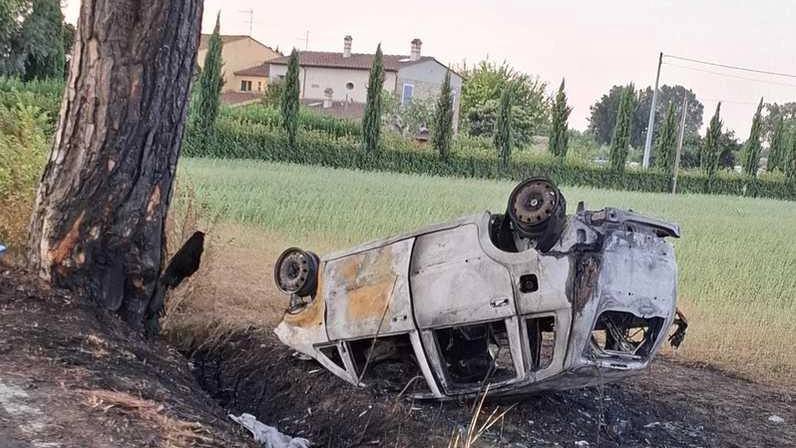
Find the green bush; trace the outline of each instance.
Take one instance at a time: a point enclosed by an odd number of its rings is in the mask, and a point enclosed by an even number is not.
[[[14,78],[0,77],[0,104],[10,111],[19,106],[25,107],[30,106],[36,107],[42,113],[46,114],[46,131],[50,134],[54,133],[59,113],[64,87],[64,82],[60,80],[49,80],[24,82]]]
[[[42,169],[45,164],[49,142],[49,115],[36,106],[19,104],[10,107],[0,103],[0,240],[11,247],[13,255],[19,255],[24,244],[37,185]]]
[[[346,136],[361,136],[361,125],[356,121],[337,118],[322,114],[302,107],[299,113],[299,124],[302,130],[316,130],[325,132],[338,138]],[[260,105],[251,105],[238,108],[224,107],[219,117],[241,122],[266,125],[273,128],[278,127],[281,120],[280,111],[276,108]]]
[[[634,191],[663,192],[671,191],[671,177],[659,171],[627,170],[623,173],[615,173],[608,169],[579,163],[568,163],[562,166],[549,154],[535,154],[527,151],[513,154],[510,165],[505,172],[499,172],[497,153],[486,138],[457,137],[454,141],[452,154],[448,160],[442,161],[430,146],[403,139],[398,136],[385,135],[383,150],[374,154],[363,152],[358,138],[349,134],[332,139],[325,131],[307,130],[300,135],[298,146],[294,151],[288,148],[286,135],[270,124],[225,119],[219,121],[214,140],[202,147],[188,134],[183,147],[184,155],[198,157],[255,159],[316,165],[329,167],[449,176],[488,178],[507,178],[518,180],[537,175],[549,176],[559,184]],[[725,173],[718,175],[709,189],[706,177],[696,172],[682,171],[678,181],[678,193],[710,193],[796,200],[796,185],[786,182],[783,176],[766,175],[759,178],[753,178]]]

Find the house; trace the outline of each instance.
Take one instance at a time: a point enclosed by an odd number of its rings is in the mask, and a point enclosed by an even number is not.
[[[265,90],[269,79],[268,66],[265,62],[283,55],[249,36],[243,35],[221,35],[222,43],[223,78],[224,82],[222,89],[222,103],[226,98],[234,103],[242,99],[256,99],[257,93]],[[203,65],[211,34],[201,34],[197,60],[200,67]],[[237,95],[228,95],[231,93],[237,93]]]
[[[346,35],[342,52],[330,52],[306,51],[299,53],[299,64],[300,96],[303,103],[317,105],[335,115],[346,115],[336,109],[355,110],[363,110],[362,106],[366,101],[369,72],[374,58],[374,54],[352,53],[352,37]],[[411,42],[410,55],[383,55],[383,61],[385,73],[384,90],[394,94],[403,104],[415,98],[425,99],[437,97],[446,73],[450,71],[452,93],[454,105],[454,130],[458,129],[459,115],[459,100],[463,78],[432,56],[422,56],[421,51],[422,41],[414,38]],[[267,61],[270,67],[269,74],[272,79],[284,78],[287,71],[288,55]]]

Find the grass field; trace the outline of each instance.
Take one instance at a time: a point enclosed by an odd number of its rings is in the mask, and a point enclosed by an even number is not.
[[[682,239],[675,241],[679,269],[680,303],[691,323],[686,341],[676,356],[706,362],[752,377],[792,385],[796,359],[792,348],[796,340],[796,241],[791,234],[796,224],[796,203],[780,201],[719,196],[653,194],[563,187],[571,213],[580,199],[591,209],[608,205],[624,207],[677,222],[682,226]],[[197,198],[206,204],[211,213],[234,225],[240,235],[224,235],[250,250],[259,247],[270,257],[276,257],[278,248],[293,245],[326,251],[405,231],[461,215],[487,210],[502,212],[513,184],[508,182],[371,173],[249,161],[221,161],[185,159],[180,162],[179,183],[191,185]],[[270,272],[258,266],[251,266],[263,283],[271,288]]]

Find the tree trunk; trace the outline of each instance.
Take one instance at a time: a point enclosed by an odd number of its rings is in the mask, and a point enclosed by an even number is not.
[[[163,294],[158,281],[164,258],[165,224],[182,136],[201,25],[202,0],[91,0],[82,3],[71,67],[53,148],[41,180],[31,225],[28,265],[52,284],[94,299],[100,305],[117,313],[136,330],[155,323],[162,306]]]

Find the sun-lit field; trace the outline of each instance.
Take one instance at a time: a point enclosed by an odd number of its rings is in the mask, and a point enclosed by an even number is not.
[[[796,338],[796,241],[791,234],[796,225],[796,203],[722,196],[656,194],[562,187],[571,213],[580,199],[591,209],[608,205],[623,207],[680,223],[683,237],[675,242],[679,267],[680,305],[690,320],[688,337],[676,356],[710,363],[762,380],[792,384],[796,363],[793,347]],[[417,227],[484,210],[502,212],[513,182],[442,178],[340,170],[249,161],[220,161],[185,159],[180,162],[179,183],[192,186],[198,201],[206,203],[210,212],[228,224],[224,238],[248,249],[261,247],[269,257],[276,256],[278,248],[293,245],[325,251],[413,229]],[[261,266],[251,266],[253,271],[270,286],[270,273]],[[231,228],[240,229],[241,236],[229,235]]]

